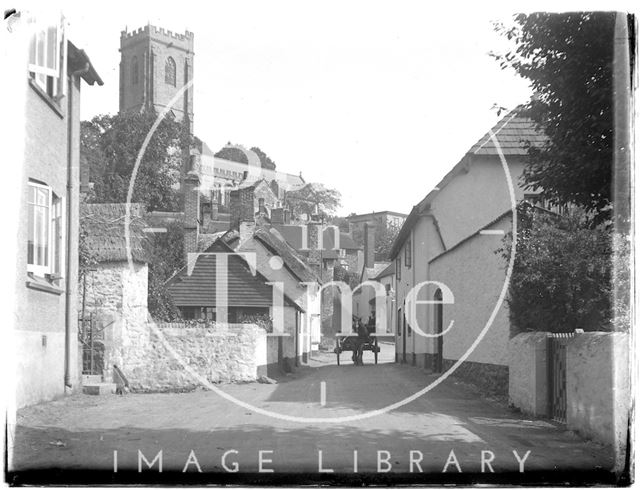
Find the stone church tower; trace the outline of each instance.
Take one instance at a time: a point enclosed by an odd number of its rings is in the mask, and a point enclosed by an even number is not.
[[[183,34],[174,33],[151,25],[147,25],[132,32],[122,31],[120,39],[120,50],[121,54],[120,71],[119,111],[123,112],[154,108],[158,113],[163,110],[176,95],[193,77],[194,35],[188,31]],[[177,120],[187,119],[191,132],[193,132],[193,86],[190,86],[172,106],[172,111]]]

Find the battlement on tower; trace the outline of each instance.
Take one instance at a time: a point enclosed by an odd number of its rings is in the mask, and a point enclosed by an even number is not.
[[[120,40],[121,48],[134,44],[142,40],[151,38],[151,39],[169,44],[193,53],[194,41],[194,33],[186,30],[184,34],[178,33],[148,24],[133,31],[122,30]]]

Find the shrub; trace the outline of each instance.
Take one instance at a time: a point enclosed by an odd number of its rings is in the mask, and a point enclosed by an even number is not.
[[[625,330],[628,326],[628,305],[624,291],[628,291],[628,277],[629,252],[628,241],[619,236],[614,240],[614,233],[605,227],[588,228],[584,214],[576,211],[564,218],[524,204],[519,207],[518,241],[516,247],[516,256],[507,299],[510,310],[512,335],[527,331],[571,332],[579,328],[586,331],[605,330]],[[508,234],[504,239],[503,246],[498,252],[508,261],[511,248],[512,235]],[[614,246],[618,251],[614,262]],[[616,290],[623,293],[614,295]]]

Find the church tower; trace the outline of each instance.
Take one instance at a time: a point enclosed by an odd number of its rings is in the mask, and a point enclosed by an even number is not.
[[[193,77],[194,34],[186,30],[184,34],[178,34],[151,25],[147,25],[132,32],[122,31],[120,39],[120,75],[119,108],[120,112],[135,111],[154,108],[158,113],[164,109],[176,95]],[[191,134],[193,130],[193,86],[190,86],[174,103],[171,110],[177,120],[187,120]]]

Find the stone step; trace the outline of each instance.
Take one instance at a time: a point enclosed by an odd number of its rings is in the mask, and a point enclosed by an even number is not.
[[[91,384],[102,383],[103,381],[103,376],[101,375],[82,375],[82,383],[83,385],[87,384]]]
[[[105,395],[112,394],[116,393],[116,389],[117,385],[114,383],[91,383],[83,385],[83,393],[89,395]]]

